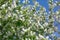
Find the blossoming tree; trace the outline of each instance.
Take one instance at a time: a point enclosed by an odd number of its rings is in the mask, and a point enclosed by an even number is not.
[[[23,0],[23,3],[20,3],[20,0],[0,0],[0,40],[50,40],[48,39],[53,40],[48,36],[51,35],[51,37],[55,40],[56,40],[56,38],[54,34],[53,33],[57,31],[57,27],[54,26],[54,22],[56,18],[56,21],[60,22],[59,17],[60,19],[60,11],[58,11],[54,13],[53,10],[54,7],[60,5],[59,2],[53,3],[53,0],[49,0],[49,11],[49,15],[47,15],[48,13],[47,13],[45,8],[39,4],[36,0],[32,0],[34,4],[35,5],[29,5],[29,0]],[[39,7],[39,10],[37,10],[37,7]]]

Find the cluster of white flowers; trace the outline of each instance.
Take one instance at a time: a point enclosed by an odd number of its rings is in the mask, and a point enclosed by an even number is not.
[[[60,24],[60,12],[58,11],[57,10],[55,14],[56,22],[57,20]]]
[[[53,10],[52,10],[57,4],[56,4],[57,2],[56,3],[53,3],[53,0],[49,0],[49,7],[51,8],[51,10],[49,11],[50,12],[50,15],[46,16],[48,13],[46,12],[46,9],[40,5],[39,5],[39,2],[36,1],[33,1],[34,5],[30,5],[28,4],[30,1],[29,0],[23,0],[23,4],[22,5],[17,5],[17,3],[16,2],[20,2],[20,0],[18,1],[17,0],[13,0],[13,1],[10,6],[7,5],[9,7],[5,8],[6,7],[6,4],[4,4],[0,8],[2,8],[2,10],[0,12],[1,15],[0,16],[1,19],[3,19],[0,21],[0,25],[2,25],[4,28],[3,28],[1,33],[2,33],[1,35],[4,33],[4,31],[3,30],[5,30],[6,32],[5,32],[7,36],[5,36],[5,34],[3,35],[3,38],[8,38],[10,36],[10,33],[11,33],[11,35],[13,35],[14,39],[16,38],[17,40],[48,40],[49,39],[49,36],[46,37],[43,37],[46,36],[45,33],[48,35],[48,34],[50,35],[53,34],[55,31],[57,31],[57,28],[54,27],[53,23],[54,23],[55,19],[54,19],[53,14],[58,22],[60,22],[60,12],[59,11],[56,12],[56,14],[54,14],[54,12],[52,12]],[[40,7],[39,10],[37,10],[37,7]],[[48,22],[46,22],[46,19],[48,19]],[[6,14],[2,14],[6,12]],[[4,11],[4,9],[7,9]],[[49,17],[47,18],[47,17]],[[8,22],[6,23],[6,22]],[[7,28],[7,27],[9,27]],[[16,37],[16,36],[18,36]],[[25,4],[25,5],[24,5]],[[8,30],[7,29],[8,29]],[[7,30],[7,31],[6,30]],[[3,33],[2,32],[3,32]],[[9,33],[9,34],[8,33]],[[17,38],[18,37],[18,38]],[[7,39],[8,40],[8,39]],[[51,39],[50,40],[51,40]]]
[[[31,2],[28,0],[23,0],[23,2],[22,3],[26,4]]]

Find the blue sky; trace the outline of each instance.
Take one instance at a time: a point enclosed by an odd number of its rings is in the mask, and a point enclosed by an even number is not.
[[[47,13],[49,11],[48,8],[49,10],[48,0],[37,0],[40,4],[41,5],[43,6],[47,9]],[[60,23],[56,22],[54,22],[54,25],[58,27],[58,31],[60,31]],[[57,6],[53,9],[55,13],[59,8],[60,10],[60,6]],[[59,35],[56,31],[55,33],[57,37],[60,37],[60,33]],[[56,1],[60,2],[60,0],[54,0],[54,3]]]
[[[48,0],[37,0],[40,4],[40,5],[44,6],[47,10],[46,10],[48,13],[49,9]],[[54,25],[58,27],[58,31],[60,31],[60,23],[59,23],[55,21],[54,24]],[[60,10],[60,6],[57,6],[53,9],[55,13],[59,8]],[[59,35],[56,31],[55,33],[57,37],[60,37],[60,33]],[[54,0],[54,2],[57,1],[59,2],[60,0]]]
[[[49,8],[48,1],[49,0],[37,0],[40,4],[40,5],[44,6],[47,10],[47,13]],[[54,22],[54,25],[58,27],[58,31],[60,31],[60,23],[56,22]],[[54,9],[54,12],[58,10],[59,8],[60,10],[60,6],[56,6]],[[56,31],[55,34],[57,37],[60,37],[60,33],[59,35]],[[56,1],[60,2],[60,0],[54,0],[54,3]]]
[[[48,13],[49,9],[48,0],[37,0],[40,4],[40,5],[44,6],[47,10],[46,10]],[[56,22],[53,23],[55,24],[53,25],[58,26],[58,30],[60,31],[60,23]],[[57,6],[53,9],[55,13],[59,8],[60,10],[60,6]],[[57,37],[60,37],[60,33],[59,35],[56,31],[55,33]],[[54,3],[56,1],[60,2],[60,0],[54,0]],[[32,4],[33,6],[33,4],[32,0],[30,0],[31,3],[29,4]],[[21,1],[22,1],[23,0],[21,0]]]

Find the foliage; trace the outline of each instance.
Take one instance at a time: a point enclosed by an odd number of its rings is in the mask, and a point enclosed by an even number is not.
[[[49,0],[49,8],[50,6],[49,11],[50,15],[46,15],[49,13],[47,13],[45,8],[43,6],[39,5],[39,3],[37,1],[33,0],[34,5],[29,5],[29,1],[28,0],[24,0],[22,4],[18,2],[21,2],[18,0],[19,1],[15,0],[0,0],[0,40],[48,40],[49,38],[48,34],[49,36],[50,34],[53,38],[53,39],[57,40],[54,38],[56,38],[53,33],[57,31],[57,30],[53,23],[54,23],[56,17],[57,19],[57,21],[60,22],[59,17],[60,19],[60,16],[57,15],[60,15],[60,13],[58,10],[55,14],[53,11],[53,8],[58,5],[59,5],[59,3],[57,4],[58,3],[54,4],[52,0]],[[39,7],[39,10],[36,9]]]

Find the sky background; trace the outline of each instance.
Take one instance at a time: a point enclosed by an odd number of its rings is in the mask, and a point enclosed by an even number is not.
[[[40,3],[39,4],[45,7],[47,12],[49,12],[49,9],[48,0],[36,0]],[[54,25],[58,27],[58,31],[60,31],[60,23],[59,23],[55,21],[54,24]],[[53,9],[55,13],[59,8],[60,10],[60,6],[57,6]],[[60,37],[60,33],[59,35],[56,31],[55,33],[57,37]],[[31,3],[33,6],[33,4],[32,0],[28,0],[30,1],[30,5]],[[60,0],[54,0],[53,2],[57,1],[60,2]],[[20,0],[22,4],[22,2],[24,0]]]
[[[40,5],[44,6],[47,10],[45,11],[49,12],[49,9],[48,0],[37,0],[40,4]],[[60,23],[59,23],[55,21],[54,24],[54,25],[58,27],[58,31],[60,31]],[[60,10],[60,6],[57,6],[53,9],[55,13],[59,8]],[[60,37],[60,33],[59,35],[56,31],[55,33],[57,37]],[[54,3],[56,1],[60,2],[60,0],[54,0]]]

